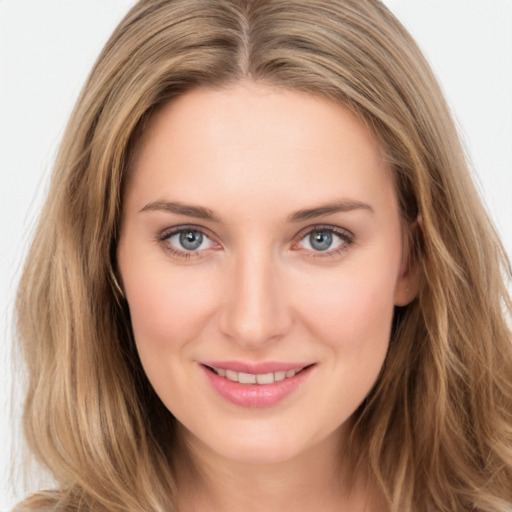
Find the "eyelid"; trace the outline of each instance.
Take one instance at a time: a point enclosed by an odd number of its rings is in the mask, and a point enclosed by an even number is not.
[[[306,235],[314,231],[323,231],[321,230],[332,232],[341,236],[344,237],[353,239],[355,236],[350,230],[337,226],[329,224],[313,224],[315,225],[310,225],[301,229],[293,238],[296,240],[302,239]]]
[[[174,234],[184,231],[197,231],[211,239],[215,238],[210,231],[206,228],[202,226],[191,224],[181,224],[174,226],[168,227],[162,230],[159,235],[158,234],[159,239],[165,239],[169,237]]]

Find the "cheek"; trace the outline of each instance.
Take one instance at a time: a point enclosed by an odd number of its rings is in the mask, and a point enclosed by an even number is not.
[[[195,343],[201,336],[201,332],[209,322],[214,301],[212,289],[207,284],[209,280],[196,274],[193,280],[188,268],[174,269],[164,260],[163,264],[156,262],[152,264],[138,267],[132,272],[125,272],[129,278],[124,280],[125,291],[129,304],[132,326],[138,353],[145,372],[154,389],[167,408],[174,413],[188,411],[188,404],[194,403],[195,383],[192,373],[193,365],[188,364],[194,351]]]
[[[342,423],[355,411],[371,390],[378,378],[388,350],[394,309],[393,295],[398,269],[399,257],[384,265],[372,264],[368,261],[363,265],[346,265],[323,277],[317,275],[313,289],[303,289],[297,296],[297,304],[301,303],[302,318],[311,336],[321,351],[326,372],[325,388],[332,391],[319,397],[316,403],[331,415],[326,421],[334,425]]]
[[[296,295],[303,311],[303,316],[306,322],[312,329],[319,330],[323,333],[322,339],[330,340],[335,344],[348,342],[350,340],[360,346],[366,342],[371,343],[374,339],[379,340],[388,336],[394,309],[393,297],[394,283],[385,275],[369,272],[361,272],[350,270],[339,276],[329,276],[324,280],[316,279],[314,286]]]
[[[165,352],[175,352],[185,349],[188,342],[194,340],[209,318],[213,301],[212,290],[207,284],[209,280],[205,275],[203,280],[196,270],[180,268],[174,271],[165,260],[163,264],[157,262],[130,270],[126,274],[130,278],[123,280],[129,305],[132,325],[138,349],[142,358],[163,356]],[[194,277],[189,272],[195,272]]]
[[[393,284],[388,277],[370,273],[359,274],[354,270],[336,280],[317,281],[314,290],[304,293],[298,300],[302,300],[303,321],[322,356],[321,361],[324,370],[321,393],[314,398],[318,411],[323,411],[323,421],[327,428],[333,429],[345,423],[368,395],[378,379],[388,351],[394,307],[393,302]]]

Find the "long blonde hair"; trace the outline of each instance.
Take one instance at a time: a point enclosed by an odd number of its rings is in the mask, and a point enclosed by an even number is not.
[[[473,185],[452,119],[432,72],[409,34],[378,0],[141,0],[132,8],[107,42],[78,100],[61,145],[47,199],[20,284],[17,306],[18,340],[27,365],[28,385],[23,421],[26,440],[37,461],[50,470],[60,487],[54,492],[29,499],[23,506],[33,509],[116,511],[175,511],[176,497],[174,463],[178,450],[172,414],[160,403],[146,378],[136,355],[127,306],[117,285],[115,260],[124,178],[130,158],[149,119],[156,110],[176,96],[197,87],[219,87],[245,78],[333,99],[350,107],[369,127],[381,145],[394,172],[402,215],[422,278],[419,295],[413,303],[396,311],[389,353],[377,385],[357,411],[353,434],[360,468],[370,472],[386,497],[391,511],[511,511],[512,500],[512,337],[507,321],[512,307],[503,278],[510,276],[510,265]]]

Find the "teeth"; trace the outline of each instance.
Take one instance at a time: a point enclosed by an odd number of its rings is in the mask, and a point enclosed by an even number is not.
[[[266,374],[260,374],[256,375],[256,382],[259,384],[269,384],[274,383],[275,379],[274,373],[268,373]]]
[[[274,377],[275,381],[280,381],[285,379],[286,377],[286,372],[284,371],[278,371],[274,373]]]
[[[239,373],[231,370],[226,370],[226,378],[229,380],[237,382],[239,381]]]
[[[213,368],[218,375],[234,382],[239,382],[243,384],[258,384],[262,385],[269,384],[283,380],[294,376],[302,370],[277,371],[272,373],[260,374],[253,374],[241,372],[237,372],[220,368]]]
[[[238,380],[240,383],[247,384],[255,384],[256,382],[256,376],[257,375],[240,372],[238,374]]]

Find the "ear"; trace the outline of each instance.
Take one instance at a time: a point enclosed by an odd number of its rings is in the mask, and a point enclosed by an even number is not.
[[[421,227],[421,219],[418,219],[410,226],[408,235],[404,244],[402,261],[398,278],[396,283],[394,295],[394,302],[395,306],[405,306],[412,302],[418,295],[420,284],[420,243],[422,230]]]

